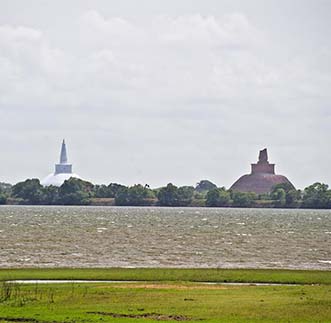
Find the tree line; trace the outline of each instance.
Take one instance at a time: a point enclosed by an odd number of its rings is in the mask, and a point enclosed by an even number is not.
[[[53,186],[43,187],[38,179],[28,179],[13,185],[0,183],[0,204],[58,205],[105,205],[128,206],[156,206],[183,207],[187,206],[212,207],[245,207],[302,208],[331,209],[331,191],[327,185],[322,183],[315,183],[302,190],[296,190],[289,184],[276,184],[270,193],[266,194],[247,193],[229,190],[224,187],[219,187],[207,180],[202,180],[195,186],[184,186],[178,187],[170,183],[164,187],[152,189],[147,185],[136,184],[130,187],[115,183],[107,185],[95,185],[89,182],[75,178],[71,178],[63,183],[60,187]]]

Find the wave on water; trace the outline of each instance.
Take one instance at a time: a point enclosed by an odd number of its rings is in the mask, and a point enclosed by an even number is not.
[[[18,267],[142,267],[261,268],[331,269],[331,253],[330,242],[326,235],[331,235],[331,211],[307,210],[230,209],[226,208],[168,208],[84,207],[10,207],[0,208],[0,264],[1,268]]]

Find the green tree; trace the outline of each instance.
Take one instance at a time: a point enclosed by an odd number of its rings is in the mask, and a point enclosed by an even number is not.
[[[120,184],[114,183],[110,183],[107,188],[108,188],[108,195],[105,197],[111,198],[115,198],[118,193],[119,192],[123,189],[127,187],[125,186]]]
[[[2,194],[6,194],[4,195],[9,196],[11,194],[12,186],[12,185],[8,183],[0,182],[0,193]]]
[[[292,184],[290,183],[281,183],[273,186],[272,190],[270,194],[271,199],[272,199],[276,202],[273,204],[277,207],[298,207],[300,204],[301,196],[301,192],[300,190],[296,190]],[[285,192],[285,197],[284,195]]]
[[[150,204],[150,199],[154,198],[155,197],[153,191],[149,189],[149,187],[145,185],[146,186],[142,186],[140,183],[129,188],[128,193],[128,195],[129,205],[138,206],[142,206]]]
[[[50,205],[55,205],[59,203],[60,202],[59,193],[59,188],[55,186],[51,185],[49,185],[51,186],[43,187],[43,204]]]
[[[202,193],[195,191],[193,197],[194,199],[199,200],[203,200],[205,199],[205,195]]]
[[[317,182],[311,185],[304,189],[303,196],[302,206],[305,208],[313,208],[320,209],[331,208],[331,192],[328,188],[328,185]]]
[[[94,197],[99,198],[115,198],[116,195],[119,190],[125,187],[125,186],[115,183],[110,183],[108,186],[103,184],[101,185],[95,185],[93,189],[94,195]]]
[[[146,197],[146,189],[140,184],[138,184],[128,188],[128,205],[139,206],[145,205],[144,204],[144,200]]]
[[[249,207],[253,206],[255,201],[257,198],[257,197],[256,193],[252,192],[246,192],[232,191],[232,194],[231,194],[233,202],[233,206],[238,207]]]
[[[223,187],[219,188],[213,189],[209,191],[208,192],[206,196],[206,206],[211,207],[216,207],[229,206],[231,203],[231,196],[229,191],[228,191]]]
[[[177,193],[178,203],[177,201],[178,206],[188,206],[192,201],[194,193],[194,187],[190,186],[183,186],[178,188]]]
[[[25,203],[32,204],[32,205],[37,204],[42,204],[44,200],[44,196],[43,187],[40,183],[39,179],[28,179],[23,182],[18,183],[12,187],[12,194],[14,197],[23,199]]]
[[[301,190],[291,189],[293,190],[289,190],[286,194],[286,206],[289,207],[295,208],[300,206],[301,202],[301,194],[302,196]]]
[[[282,188],[276,188],[272,193],[272,198],[274,201],[274,205],[277,207],[285,207],[286,205],[286,191]]]
[[[170,183],[165,187],[163,187],[159,190],[157,194],[159,206],[188,206],[192,201],[194,193],[194,188],[190,186],[185,186],[179,187],[179,188],[171,183]]]
[[[215,184],[208,180],[202,180],[196,185],[195,190],[200,193],[205,193],[213,189],[215,189],[218,187]]]
[[[125,206],[129,205],[129,192],[128,194],[129,188],[124,186],[123,186],[116,192],[115,199],[115,205],[120,206]]]
[[[271,194],[269,193],[262,193],[258,195],[258,200],[264,200],[262,201],[271,200]]]
[[[93,194],[93,184],[89,182],[76,178],[71,178],[65,181],[59,188],[59,203],[66,205],[86,205],[90,203],[90,199]]]
[[[144,206],[148,205],[153,204],[155,199],[155,195],[153,191],[150,189],[148,185],[142,186],[144,185],[138,184],[131,187],[121,187],[118,191],[115,197],[115,204],[117,205],[128,206]]]
[[[109,194],[109,190],[107,186],[108,185],[101,184],[103,185],[94,185],[93,189],[93,193],[94,197],[99,198],[107,198]]]
[[[176,186],[171,183],[170,182],[167,186],[160,189],[157,196],[158,197],[159,205],[164,206],[178,206],[178,190],[177,186]]]
[[[7,200],[7,198],[5,194],[1,193],[0,194],[0,205],[2,205],[6,204]]]
[[[0,182],[0,205],[3,205],[7,203],[7,199],[10,195],[11,193],[12,185],[7,183],[4,183]]]

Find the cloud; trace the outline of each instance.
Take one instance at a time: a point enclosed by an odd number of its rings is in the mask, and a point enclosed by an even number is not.
[[[161,29],[160,39],[168,43],[177,43],[183,46],[187,45],[191,46],[195,44],[200,46],[209,47],[216,49],[244,49],[257,40],[256,37],[259,33],[249,22],[244,14],[228,14],[219,19],[214,16],[203,16],[199,14],[194,14],[190,15],[184,15],[177,17],[162,16],[157,18],[156,21],[157,30]]]
[[[148,96],[152,103],[188,101],[234,99],[239,89],[244,94],[263,87],[268,87],[279,77],[274,69],[258,59],[255,55],[262,39],[261,35],[243,14],[224,15],[220,18],[195,14],[175,17],[165,16],[154,17],[148,22],[142,25],[120,17],[106,18],[94,10],[84,13],[79,19],[77,34],[78,43],[75,51],[52,47],[50,39],[39,30],[22,27],[2,27],[1,57],[0,61],[5,72],[0,79],[6,86],[4,103],[19,104],[18,100],[37,105],[50,105],[89,106],[98,102],[107,104],[114,101],[129,107],[136,102]]]
[[[218,15],[206,14],[153,15],[138,19],[116,15],[102,14],[99,9],[85,11],[64,26],[67,34],[53,32],[40,26],[0,25],[0,112],[6,121],[1,130],[3,134],[10,133],[14,136],[47,138],[41,145],[47,146],[49,137],[64,136],[98,146],[99,159],[111,159],[126,182],[146,176],[146,181],[162,183],[156,164],[160,158],[161,167],[168,169],[162,175],[189,181],[191,169],[179,170],[196,158],[202,174],[217,176],[219,164],[217,159],[231,160],[231,153],[239,159],[242,155],[269,144],[278,147],[313,146],[322,141],[329,127],[324,116],[329,115],[328,104],[330,97],[330,50],[321,45],[311,56],[304,52],[291,52],[271,37],[267,30],[262,30],[243,12]],[[92,169],[83,153],[77,149],[76,153],[87,163],[81,169],[100,180],[105,169]],[[41,159],[39,164],[29,163],[30,170],[45,167],[45,159]],[[105,150],[111,144],[111,151],[121,151],[115,157]],[[224,168],[227,174],[234,163],[226,162]],[[22,138],[12,138],[12,144],[17,144]],[[221,181],[232,180],[222,174]],[[168,154],[172,162],[165,162]],[[152,169],[150,175],[145,169]]]
[[[2,72],[0,79],[1,88],[0,103],[1,101],[0,109],[10,106],[15,106],[18,108],[26,108],[37,105],[37,106],[44,105],[46,98],[51,102],[52,100],[52,93],[56,92],[55,87],[60,84],[59,80],[65,79],[66,73],[66,68],[65,63],[68,58],[65,53],[58,49],[49,46],[48,41],[40,30],[20,26],[16,27],[12,26],[0,26],[0,64]]]
[[[178,114],[178,108],[188,115],[194,112],[197,104],[208,105],[210,111],[215,109],[221,113],[230,105],[232,109],[242,111],[242,102],[258,103],[255,112],[260,113],[259,106],[269,101],[270,105],[268,109],[270,113],[277,113],[278,107],[273,107],[276,97],[279,102],[292,99],[324,97],[327,93],[326,88],[330,82],[330,77],[308,65],[304,58],[296,57],[286,63],[263,54],[266,47],[273,49],[272,44],[242,13],[226,14],[217,18],[211,15],[191,14],[176,16],[168,16],[164,15],[153,17],[144,24],[121,17],[105,17],[95,10],[90,10],[81,15],[77,29],[72,31],[78,40],[76,50],[54,47],[49,36],[40,30],[21,26],[0,26],[0,65],[3,72],[0,77],[2,107],[6,105],[25,106],[37,106],[80,108],[93,106],[102,108],[107,107],[115,113],[121,113],[125,110],[139,109],[143,112],[157,106],[160,115],[164,116],[163,110]],[[108,106],[114,104],[121,107],[121,112]],[[210,102],[220,103],[210,105]]]
[[[25,27],[21,26],[15,27],[8,25],[2,25],[4,26],[0,26],[0,42],[1,46],[9,44],[12,44],[11,49],[17,47],[21,44],[23,44],[39,42],[42,36],[41,32],[32,28]]]

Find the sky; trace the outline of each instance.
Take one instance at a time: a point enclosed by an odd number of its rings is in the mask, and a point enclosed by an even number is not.
[[[270,162],[276,163],[276,173],[287,176],[297,188],[303,188],[317,181],[331,184],[331,154],[330,145],[331,123],[331,1],[325,0],[179,0],[120,0],[56,0],[0,0],[0,181],[14,183],[30,178],[42,178],[52,172],[59,157],[61,140],[66,138],[69,161],[73,163],[73,170],[83,178],[99,184],[114,182],[130,185],[138,183],[159,187],[171,182],[177,185],[195,185],[199,180],[208,179],[220,186],[230,187],[239,176],[250,172],[250,163],[256,162],[259,150],[268,148]]]

